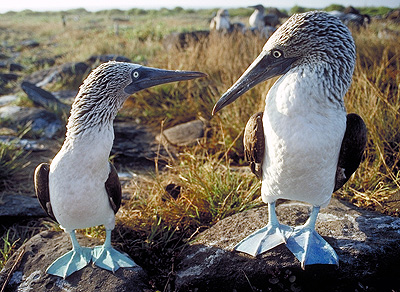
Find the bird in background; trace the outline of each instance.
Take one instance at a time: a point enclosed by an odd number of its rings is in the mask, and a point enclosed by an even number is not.
[[[319,10],[291,16],[267,41],[261,53],[237,81],[222,96],[215,105],[213,114],[234,101],[254,86],[273,77],[282,75],[275,83],[266,96],[264,112],[253,115],[247,123],[244,135],[244,144],[245,156],[250,162],[251,169],[262,182],[261,195],[264,202],[268,204],[269,222],[265,227],[255,232],[237,244],[235,250],[253,255],[260,254],[284,243],[300,262],[303,269],[306,265],[319,264],[338,264],[339,260],[335,250],[314,230],[320,208],[328,205],[332,193],[342,187],[359,166],[366,144],[367,129],[361,117],[356,114],[346,114],[344,96],[350,86],[355,65],[356,54],[354,41],[348,28],[336,17]],[[277,218],[275,210],[275,203],[278,198],[302,201],[312,205],[311,215],[304,225],[293,228],[280,223]]]
[[[228,31],[231,27],[228,10],[224,9],[219,9],[215,17],[213,17],[210,23],[210,29],[212,30],[214,29],[218,31]]]
[[[72,250],[55,260],[47,269],[47,273],[65,278],[92,262],[99,267],[114,272],[120,267],[135,267],[135,262],[127,256],[114,249],[111,245],[111,232],[115,226],[115,216],[121,204],[121,187],[116,169],[109,161],[109,156],[113,143],[114,138],[113,121],[126,99],[136,92],[156,85],[207,76],[203,73],[191,71],[177,71],[157,69],[129,63],[111,61],[102,64],[92,71],[82,84],[73,104],[67,126],[66,137],[61,149],[50,164],[42,163],[35,169],[34,182],[36,194],[41,205],[50,217],[59,223],[65,232],[69,233],[72,243]],[[104,244],[93,248],[81,247],[75,235],[75,230],[90,227],[104,224],[106,231],[106,238]]]
[[[264,11],[264,6],[260,4],[259,5],[251,6],[248,7],[256,9],[254,11],[249,18],[249,23],[250,27],[259,29],[260,30],[265,26],[264,17],[265,16]]]

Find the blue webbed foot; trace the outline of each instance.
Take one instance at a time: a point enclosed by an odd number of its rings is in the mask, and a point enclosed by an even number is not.
[[[107,230],[106,240],[104,245],[94,247],[92,251],[92,260],[95,265],[101,268],[114,272],[121,267],[133,267],[138,265],[126,255],[123,254],[114,249],[111,245],[111,231]]]
[[[261,254],[281,244],[286,242],[293,230],[291,227],[281,224],[278,222],[275,211],[275,203],[269,203],[269,222],[266,227],[260,229],[250,235],[237,244],[234,249],[241,252],[247,253],[254,256],[258,254]]]
[[[71,232],[70,234],[73,245],[73,249],[56,260],[47,268],[46,273],[58,276],[65,278],[64,279],[73,273],[83,268],[89,264],[91,260],[92,255],[91,254],[91,249],[84,247],[80,247],[76,239],[74,232]]]
[[[286,245],[289,249],[301,263],[301,267],[304,269],[306,265],[321,264],[332,264],[339,265],[339,260],[337,255],[333,248],[315,231],[315,222],[319,211],[319,207],[314,207],[309,219],[303,226],[297,227],[294,230],[292,234],[288,239]]]
[[[286,243],[287,239],[292,232],[292,228],[288,226],[280,224],[276,226],[269,224],[267,226],[258,230],[247,237],[237,244],[234,249],[241,252],[247,253],[254,256],[258,254],[261,254],[283,243]]]
[[[106,247],[104,245],[95,247],[92,251],[92,255],[93,263],[97,266],[104,269],[115,272],[117,270],[121,267],[132,267],[137,266],[135,262],[127,256],[119,252],[111,247]]]

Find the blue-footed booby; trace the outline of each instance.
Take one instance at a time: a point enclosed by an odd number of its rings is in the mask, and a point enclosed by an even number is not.
[[[121,187],[116,170],[109,160],[109,156],[114,138],[113,121],[126,99],[133,94],[143,89],[160,84],[206,76],[204,73],[191,71],[177,71],[157,69],[129,63],[111,61],[102,64],[92,71],[82,84],[73,104],[67,126],[66,137],[61,149],[50,164],[42,163],[36,168],[34,178],[35,191],[41,205],[52,219],[56,220],[66,232],[70,234],[73,249],[59,258],[47,268],[47,273],[60,276],[65,278],[74,272],[83,268],[91,261],[96,265],[104,269],[115,271],[120,267],[132,267],[136,265],[129,257],[113,249],[111,245],[111,233],[115,225],[115,214],[121,205]],[[90,227],[104,224],[106,231],[106,238],[104,244],[92,249],[80,246],[75,235],[75,230]]]
[[[250,6],[248,7],[256,9],[254,11],[249,18],[249,23],[251,28],[256,28],[260,30],[265,26],[264,17],[264,6],[259,4],[260,5]]]
[[[262,180],[261,194],[263,201],[269,205],[269,221],[267,226],[255,232],[237,244],[235,249],[252,255],[257,255],[284,243],[300,262],[302,267],[313,264],[338,264],[338,257],[334,249],[314,230],[319,210],[330,202],[332,192],[343,186],[360,164],[366,143],[366,127],[362,119],[356,114],[346,114],[343,98],[351,83],[356,55],[354,41],[348,28],[335,17],[323,12],[314,11],[292,16],[276,31],[266,43],[261,53],[237,81],[218,101],[213,110],[213,114],[234,101],[252,87],[272,77],[282,75],[271,88],[266,97],[264,112],[253,115],[247,125],[244,136],[245,154],[250,161],[251,170]],[[275,211],[275,201],[280,198],[302,201],[313,205],[309,219],[304,225],[293,228],[279,223]]]
[[[231,27],[228,10],[224,9],[219,9],[215,17],[213,17],[210,23],[210,29],[212,30],[214,29],[218,31],[228,31]]]

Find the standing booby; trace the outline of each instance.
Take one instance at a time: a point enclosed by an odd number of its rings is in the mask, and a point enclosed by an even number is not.
[[[136,64],[110,61],[102,64],[92,71],[82,84],[73,104],[67,126],[66,138],[61,149],[49,165],[45,163],[39,165],[36,169],[34,178],[35,190],[40,203],[50,217],[58,222],[66,232],[70,233],[73,249],[59,258],[47,269],[47,273],[60,276],[65,278],[74,272],[83,268],[92,260],[97,266],[114,272],[120,267],[131,267],[136,265],[131,259],[112,248],[111,243],[111,231],[115,225],[115,214],[119,209],[121,201],[121,187],[116,170],[109,161],[109,156],[114,138],[113,121],[118,111],[129,96],[143,89],[160,84],[183,80],[188,80],[205,76],[202,72],[163,70],[141,66]],[[80,229],[104,224],[106,231],[106,238],[104,244],[92,249],[80,246],[75,235],[75,229]]]
[[[228,10],[224,9],[219,9],[215,17],[213,17],[210,23],[210,29],[212,30],[214,29],[218,31],[229,31],[231,27]]]
[[[261,31],[264,27],[265,26],[264,17],[264,6],[259,4],[260,5],[250,6],[248,7],[256,9],[254,11],[249,18],[249,23],[251,28],[255,28]]]
[[[262,179],[261,195],[263,200],[269,207],[269,221],[267,226],[255,232],[240,242],[234,249],[253,255],[262,253],[282,243],[286,243],[287,247],[300,260],[303,269],[306,265],[317,264],[338,264],[338,257],[334,250],[314,229],[319,209],[329,203],[332,192],[341,187],[358,167],[366,144],[366,127],[362,119],[356,114],[346,114],[343,98],[350,85],[355,64],[355,45],[348,28],[335,17],[323,12],[314,11],[292,16],[276,31],[266,43],[262,52],[230,89],[222,96],[213,109],[214,114],[259,83],[276,76],[282,75],[267,93],[264,113],[255,114],[247,124],[244,139],[246,157],[250,159],[253,172]],[[275,203],[278,198],[297,200],[307,202],[313,206],[309,219],[304,225],[294,228],[279,223],[275,211]]]

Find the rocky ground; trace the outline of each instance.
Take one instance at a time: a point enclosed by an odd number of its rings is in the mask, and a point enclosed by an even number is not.
[[[283,244],[259,256],[254,257],[232,251],[233,246],[246,236],[266,224],[268,212],[266,206],[230,216],[197,236],[178,256],[177,265],[171,272],[170,278],[165,287],[165,291],[388,291],[400,291],[399,271],[398,267],[400,256],[400,219],[360,209],[333,199],[330,205],[321,211],[318,219],[317,230],[333,247],[338,254],[340,261],[339,266],[324,266],[320,265],[308,266],[303,271],[299,263]],[[156,291],[152,284],[152,276],[139,266],[131,269],[120,269],[115,274],[92,266],[88,266],[65,279],[58,278],[44,273],[45,268],[60,255],[70,250],[68,235],[59,231],[44,231],[33,237],[18,250],[0,273],[0,282],[8,281],[8,285],[5,291]],[[284,224],[297,225],[304,223],[307,218],[309,206],[298,202],[283,202],[277,206],[278,219]],[[87,246],[99,244],[98,240],[79,236],[80,242]]]

